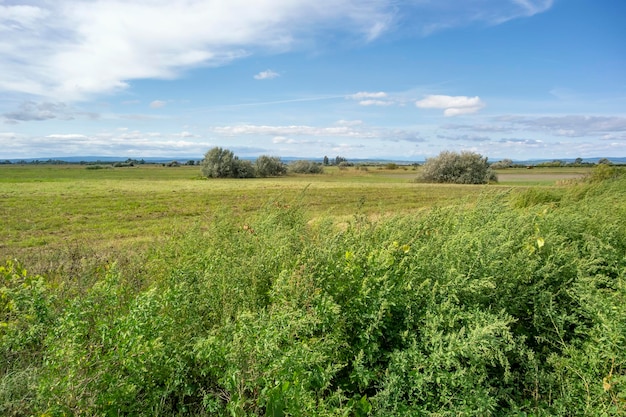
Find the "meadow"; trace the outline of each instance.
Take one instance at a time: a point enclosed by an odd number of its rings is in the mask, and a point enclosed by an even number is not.
[[[480,186],[419,184],[415,168],[356,167],[327,169],[324,174],[262,179],[203,179],[197,166],[166,167],[155,165],[87,170],[85,166],[0,165],[0,415],[155,415],[305,415],[309,416],[470,415],[626,415],[626,178],[620,169],[564,168],[509,169],[498,172],[500,183]]]

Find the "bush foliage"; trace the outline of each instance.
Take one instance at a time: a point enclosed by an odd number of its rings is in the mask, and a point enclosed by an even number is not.
[[[279,157],[275,157],[264,155],[258,157],[255,163],[255,172],[257,177],[271,177],[284,175],[287,171],[287,167],[282,162]]]
[[[304,211],[295,204],[272,204],[244,222],[225,213],[178,235],[154,253],[143,269],[154,276],[151,286],[137,288],[113,262],[104,264],[95,283],[77,296],[9,261],[0,270],[0,415],[129,415],[414,416],[625,415],[626,399],[626,178],[611,179],[573,186],[556,196],[488,197],[472,208],[458,206],[373,221],[358,214],[342,228],[327,220],[311,225]]]
[[[497,181],[496,175],[492,172],[486,157],[483,157],[479,154],[472,152],[464,151],[460,153],[449,151],[443,151],[436,157],[427,159],[422,168],[420,174],[420,179],[428,182],[443,183],[468,184],[485,184],[492,181]]]
[[[215,147],[208,151],[205,155],[204,159],[200,162],[202,174],[209,178],[253,178],[255,173],[254,167],[250,161],[244,160],[240,160],[232,151],[219,147]]]
[[[241,178],[264,177],[273,177],[285,175],[288,171],[287,165],[284,164],[279,157],[274,157],[266,155],[259,156],[254,163],[247,160],[240,160],[231,150],[215,147],[208,151],[200,164],[202,173],[205,177],[212,178]],[[296,173],[321,173],[322,169],[320,164],[316,164],[308,161],[296,161],[289,165],[289,171]]]
[[[288,166],[288,171],[292,173],[301,174],[319,174],[323,173],[323,168],[322,164],[310,161],[301,160],[291,162]]]

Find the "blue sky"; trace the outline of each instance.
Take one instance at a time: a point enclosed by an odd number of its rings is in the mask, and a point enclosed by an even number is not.
[[[509,158],[516,160],[626,156],[626,2],[617,0],[134,0],[0,0],[0,159],[40,157],[89,156],[199,158],[213,146],[227,147],[243,158],[266,155],[308,157],[384,158],[419,161],[445,150],[471,150],[494,159]]]

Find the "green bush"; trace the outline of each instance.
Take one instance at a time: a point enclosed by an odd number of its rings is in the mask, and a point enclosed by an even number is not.
[[[323,167],[321,164],[310,161],[300,160],[291,162],[288,166],[288,171],[292,173],[301,174],[319,174],[323,173]]]
[[[263,155],[258,157],[255,163],[255,172],[257,177],[269,177],[280,176],[286,174],[287,170],[286,166],[282,162],[279,157],[274,157]]]
[[[497,181],[497,177],[488,164],[487,158],[473,152],[464,151],[460,153],[448,151],[443,151],[436,157],[427,159],[422,167],[419,178],[427,182],[444,183],[469,184],[485,184],[489,182]]]
[[[209,178],[250,178],[254,176],[254,168],[251,162],[246,160],[240,160],[232,151],[218,147],[214,147],[206,153],[204,159],[200,162],[202,174]]]
[[[0,270],[2,326],[0,332],[3,371],[0,394],[2,415],[274,415],[334,416],[445,415],[499,416],[508,415],[625,415],[626,404],[626,178],[580,184],[548,196],[528,194],[518,205],[510,193],[485,198],[472,207],[458,206],[372,221],[359,214],[340,227],[329,219],[312,225],[299,205],[272,203],[248,219],[218,213],[192,230],[185,230],[155,250],[145,266],[146,273],[158,276],[149,288],[136,287],[116,265],[105,265],[101,278],[83,292],[57,301],[55,294],[68,294],[10,264]]]
[[[43,358],[45,337],[49,330],[54,327],[54,297],[43,277],[30,275],[21,265],[13,261],[7,261],[5,265],[0,266],[0,416],[27,415],[33,412]]]

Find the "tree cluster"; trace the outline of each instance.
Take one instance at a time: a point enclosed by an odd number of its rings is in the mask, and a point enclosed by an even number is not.
[[[332,160],[327,157],[329,156],[324,156],[323,160],[323,164],[324,166],[328,166],[333,165],[338,166],[342,164],[348,164],[348,161],[345,157],[337,156],[333,159]]]
[[[232,151],[218,147],[214,147],[206,153],[204,159],[200,162],[202,174],[209,178],[244,178],[281,176],[287,174],[287,166],[277,157],[262,155],[253,163],[252,161],[239,159]]]

